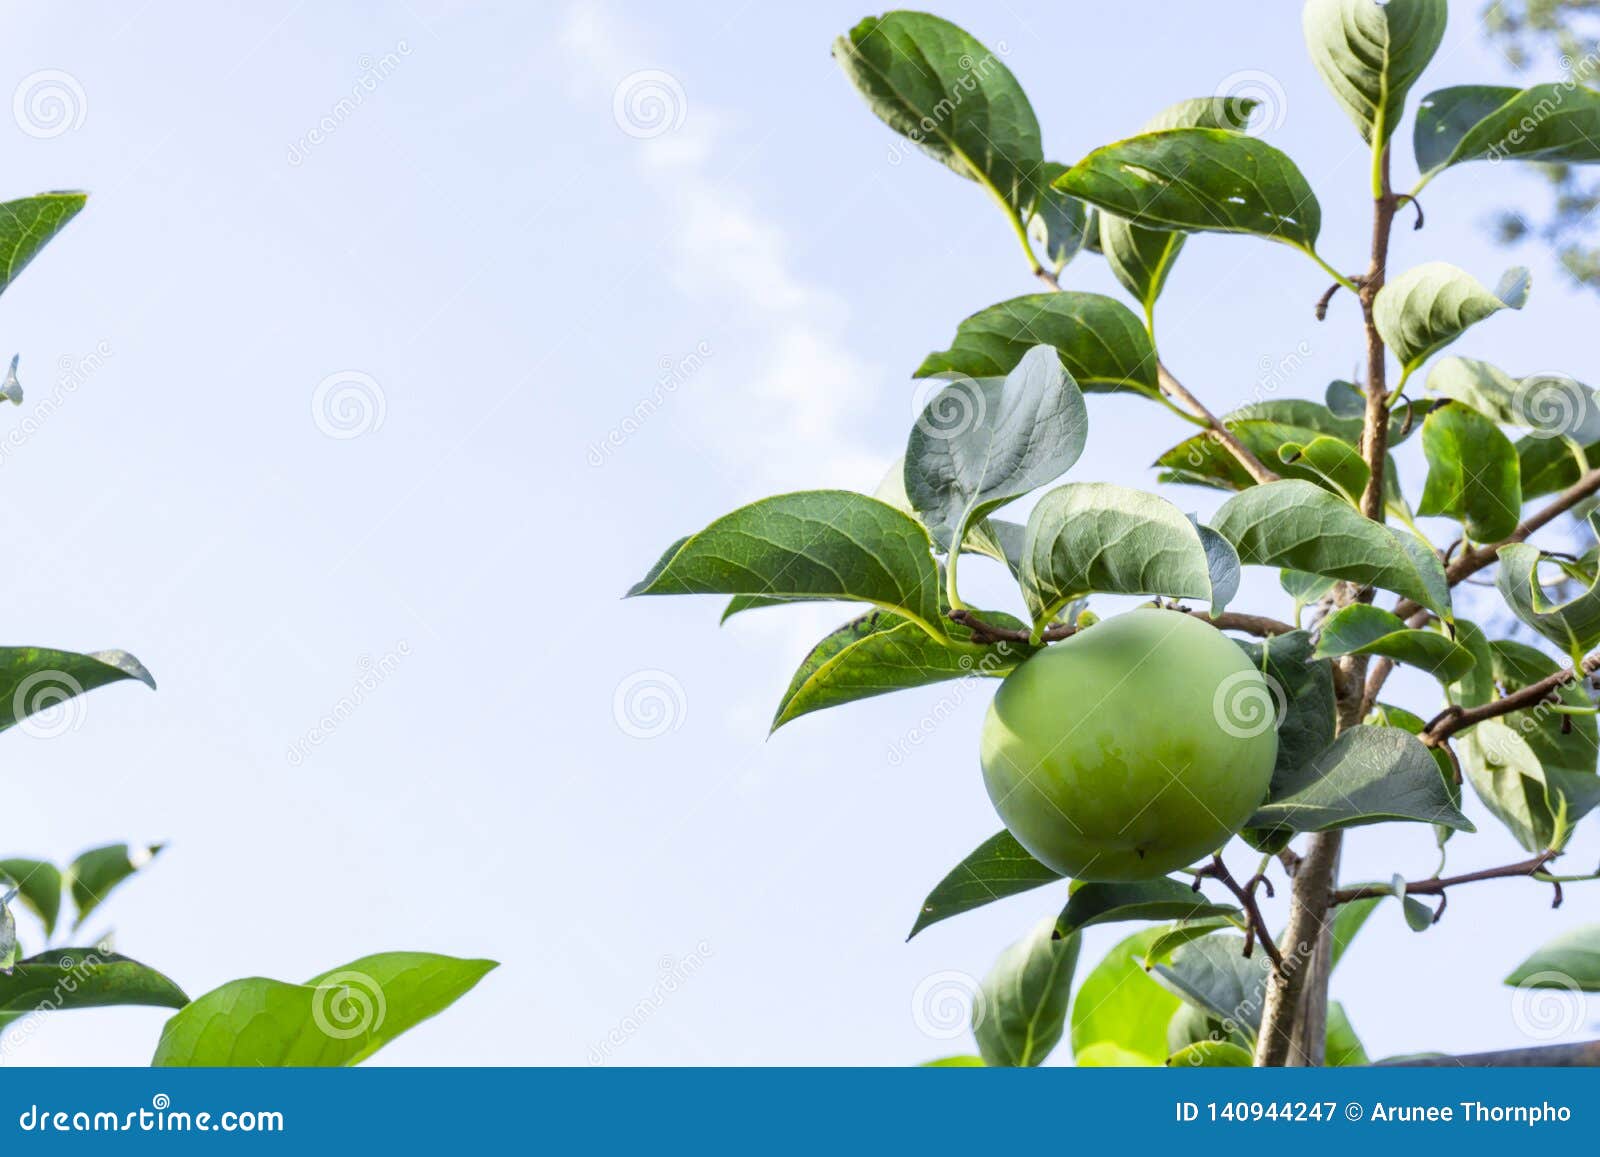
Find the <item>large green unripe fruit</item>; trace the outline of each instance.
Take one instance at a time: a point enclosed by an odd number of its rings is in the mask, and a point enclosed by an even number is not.
[[[1081,880],[1122,881],[1157,877],[1190,864],[1224,845],[1266,797],[1277,752],[1277,694],[1237,645],[1214,628],[1187,613],[1142,608],[1097,624],[1034,655],[1004,680],[993,701],[983,728],[981,757],[986,787],[1007,828],[1034,857],[1064,875]]]

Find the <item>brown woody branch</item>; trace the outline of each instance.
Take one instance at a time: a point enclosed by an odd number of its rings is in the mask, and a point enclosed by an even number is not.
[[[1195,884],[1197,890],[1202,877],[1214,878],[1237,898],[1246,915],[1248,926],[1243,955],[1250,957],[1254,943],[1258,940],[1275,967],[1282,967],[1283,959],[1267,925],[1255,896],[1256,885],[1266,882],[1263,876],[1252,877],[1248,885],[1240,885],[1226,866],[1219,854],[1213,854],[1211,864],[1197,870]]]
[[[1238,461],[1258,484],[1279,480],[1280,476],[1265,465],[1242,443],[1226,424],[1170,373],[1164,364],[1158,361],[1157,366],[1159,386],[1164,393],[1177,400],[1207,424],[1211,433]]]
[[[1600,651],[1582,659],[1581,670],[1569,667],[1483,705],[1470,708],[1451,705],[1430,720],[1419,738],[1430,746],[1439,746],[1455,734],[1483,721],[1548,702],[1559,703],[1559,691],[1570,683],[1590,676],[1600,669]]]
[[[1392,1067],[1600,1067],[1600,1040],[1580,1043],[1551,1045],[1456,1056],[1423,1056],[1377,1062],[1378,1066]]]
[[[1447,877],[1434,877],[1424,880],[1405,883],[1406,895],[1437,895],[1443,897],[1449,888],[1485,880],[1534,876],[1560,853],[1553,850],[1547,850],[1528,859],[1511,864]],[[1389,885],[1375,884],[1336,890],[1332,893],[1331,904],[1336,905],[1364,899],[1385,897],[1393,894]]]

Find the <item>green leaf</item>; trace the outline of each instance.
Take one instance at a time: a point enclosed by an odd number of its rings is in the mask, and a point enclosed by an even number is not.
[[[1059,874],[1034,859],[1007,830],[1002,830],[975,849],[929,893],[908,936],[908,940],[930,925],[1006,897],[1022,893],[1062,879]]]
[[[7,858],[0,861],[0,876],[15,886],[24,905],[38,917],[42,924],[47,937],[53,936],[59,912],[63,887],[62,875],[53,863],[29,858]]]
[[[1166,1061],[1167,1066],[1175,1068],[1190,1067],[1250,1067],[1253,1063],[1252,1054],[1240,1045],[1227,1041],[1202,1040],[1186,1046],[1173,1054]]]
[[[1066,171],[1066,166],[1046,161],[1040,168],[1039,188],[1028,223],[1029,241],[1044,251],[1049,268],[1058,274],[1086,244],[1090,225],[1087,208],[1082,203],[1055,190],[1050,183]]]
[[[1446,689],[1449,701],[1457,706],[1474,707],[1487,703],[1494,697],[1495,689],[1492,652],[1488,640],[1476,623],[1458,618],[1455,623],[1456,641],[1468,650],[1474,659],[1474,667],[1460,680]]]
[[[1210,527],[1200,524],[1197,516],[1191,514],[1187,516],[1199,535],[1206,554],[1211,588],[1211,613],[1218,616],[1237,594],[1242,578],[1242,566],[1237,553],[1230,542]]]
[[[1004,378],[962,378],[944,387],[930,400],[910,434],[905,461],[905,487],[912,506],[928,528],[936,546],[947,551],[963,541],[973,521],[1059,477],[1079,459],[1087,439],[1088,419],[1082,395],[1050,345],[1035,345]]]
[[[1432,631],[1407,628],[1405,622],[1391,612],[1366,604],[1351,604],[1335,612],[1323,621],[1315,655],[1320,658],[1357,654],[1382,656],[1419,668],[1445,684],[1457,682],[1471,670],[1475,661],[1470,651],[1442,634]]]
[[[142,868],[162,850],[163,845],[152,845],[135,850],[124,842],[88,850],[76,857],[68,867],[65,876],[78,914],[72,928],[78,928],[116,887]]]
[[[943,1068],[985,1067],[985,1063],[981,1057],[970,1055],[956,1055],[922,1063],[920,1067]]]
[[[1567,438],[1531,434],[1522,436],[1515,444],[1518,459],[1523,501],[1529,501],[1565,490],[1596,464],[1600,464],[1600,440],[1582,446]]]
[[[1402,364],[1402,381],[1434,353],[1453,342],[1470,327],[1504,308],[1520,309],[1528,297],[1529,270],[1519,267],[1508,270],[1492,293],[1464,270],[1443,262],[1430,262],[1407,271],[1386,284],[1378,293],[1373,304],[1373,320],[1385,344]]]
[[[1428,373],[1427,390],[1458,401],[1503,425],[1531,428],[1535,439],[1570,439],[1584,445],[1600,440],[1600,404],[1591,388],[1562,374],[1538,373],[1518,379],[1491,363],[1468,358],[1450,357],[1439,360]]]
[[[1016,1067],[1037,1066],[1049,1055],[1063,1035],[1070,997],[1070,987],[1080,948],[1077,936],[1058,934],[1054,920],[1045,919],[1027,936],[1004,951],[981,983],[981,998],[973,1007],[973,1032],[986,1065]]]
[[[880,501],[849,491],[822,490],[801,492],[760,500],[713,521],[705,530],[676,542],[627,595],[714,593],[807,599],[838,599],[871,603],[905,616],[940,638],[939,579],[926,530],[913,518]]]
[[[1600,742],[1600,731],[1595,716],[1586,714],[1566,716],[1550,711],[1547,704],[1502,715],[1502,720],[1522,736],[1538,759],[1551,792],[1567,798],[1569,822],[1576,822],[1599,802],[1600,780],[1596,775],[1596,757]],[[1543,652],[1516,640],[1497,640],[1489,644],[1494,680],[1510,694],[1556,673],[1560,665]],[[1584,709],[1592,706],[1586,688],[1581,682],[1564,684],[1555,694],[1562,706]]]
[[[285,1067],[355,1065],[418,1023],[442,1011],[475,986],[497,963],[489,960],[460,959],[428,953],[394,952],[364,957],[299,985],[261,978],[234,980],[194,1000],[166,1023],[152,1061],[153,1066]]]
[[[1320,229],[1320,207],[1307,181],[1289,158],[1265,142],[1240,133],[1214,129],[1176,128],[1142,135],[1096,149],[1055,182],[1058,188],[1104,210],[1145,227],[1258,235],[1312,252]]]
[[[1331,663],[1313,658],[1314,646],[1309,632],[1297,631],[1260,642],[1234,639],[1254,667],[1266,675],[1278,707],[1278,752],[1274,767],[1274,793],[1333,742],[1336,732],[1336,708]]]
[[[1342,733],[1331,747],[1272,790],[1268,800],[1249,821],[1250,827],[1285,828],[1295,831],[1323,831],[1386,821],[1410,821],[1441,824],[1459,831],[1475,830],[1452,802],[1437,764],[1421,741],[1401,729],[1361,724]]]
[[[1127,388],[1159,399],[1156,356],[1150,338],[1138,319],[1119,301],[1099,294],[1065,291],[1029,295],[1004,301],[973,314],[960,323],[950,349],[929,354],[915,372],[917,378],[953,374],[982,378],[1010,374],[1030,348],[1043,344],[1055,347],[1064,369],[1084,392],[1107,392]]]
[[[1238,917],[1239,909],[1229,905],[1216,904],[1187,884],[1167,877],[1147,881],[1127,883],[1083,883],[1074,889],[1057,922],[1057,930],[1064,936],[1094,924],[1139,920],[1164,921],[1201,919],[1211,917]]]
[[[777,708],[771,727],[772,731],[805,714],[887,693],[972,676],[1002,676],[1020,664],[1034,649],[1020,643],[981,645],[971,642],[970,629],[952,623],[947,640],[935,639],[916,623],[888,612],[872,611],[841,626],[815,646],[795,673]],[[997,612],[983,612],[984,621],[1020,629],[1020,621]]]
[[[789,605],[798,600],[789,598],[749,595],[736,595],[727,603],[718,624],[725,624],[732,616],[754,609]]]
[[[1037,118],[1015,77],[996,55],[956,25],[925,13],[899,11],[864,19],[834,43],[832,55],[875,114],[890,127],[960,175],[980,183],[1020,223],[1031,217],[1042,178],[1043,157]]]
[[[1464,775],[1488,810],[1500,821],[1526,850],[1537,853],[1549,847],[1556,831],[1555,812],[1542,764],[1522,735],[1498,718],[1483,720],[1463,733],[1455,745]]]
[[[1409,928],[1414,932],[1426,931],[1432,926],[1434,919],[1434,911],[1418,900],[1408,895],[1406,889],[1406,882],[1401,875],[1396,874],[1392,877],[1390,888],[1393,895],[1401,902],[1404,918]]]
[[[1336,966],[1348,949],[1353,940],[1380,902],[1380,898],[1372,897],[1344,903],[1337,908],[1332,927],[1332,965]]]
[[[1181,231],[1148,229],[1106,212],[1098,215],[1098,241],[1113,275],[1139,302],[1147,318],[1152,315],[1155,304],[1187,235]],[[1257,102],[1243,98],[1205,97],[1178,102],[1153,118],[1141,131],[1145,133],[1177,128],[1245,129]]]
[[[0,292],[4,291],[38,253],[85,205],[88,195],[80,192],[51,192],[0,204]]]
[[[1540,84],[1521,90],[1511,87],[1472,85],[1450,87],[1432,92],[1422,99],[1414,128],[1414,149],[1422,180],[1418,188],[1446,167],[1470,161],[1512,159],[1567,164],[1600,163],[1600,95],[1586,87],[1568,82]]]
[[[1433,56],[1442,39],[1447,19],[1447,0],[1394,0],[1381,4],[1368,0],[1309,0],[1303,11],[1304,32],[1312,59],[1330,90],[1367,142],[1387,143],[1400,121],[1407,94]]]
[[[0,973],[8,972],[13,968],[19,954],[19,947],[14,916],[9,905],[10,895],[0,896]]]
[[[1600,924],[1588,924],[1570,930],[1543,945],[1513,970],[1504,980],[1507,985],[1531,988],[1553,988],[1571,991],[1600,992]]]
[[[1094,1063],[1162,1065],[1167,1055],[1166,1026],[1181,1002],[1152,980],[1141,963],[1146,950],[1164,931],[1153,927],[1119,941],[1083,980],[1071,1007],[1071,1044],[1076,1063],[1083,1067]]]
[[[1311,483],[1299,480],[1284,480],[1251,487],[1222,504],[1211,525],[1234,545],[1243,564],[1274,566],[1377,586],[1409,598],[1446,619],[1450,617],[1449,589],[1440,563],[1429,548],[1367,519],[1342,500]]]
[[[1600,583],[1595,584],[1565,604],[1554,604],[1545,597],[1538,570],[1541,554],[1538,548],[1522,543],[1514,543],[1501,547],[1497,553],[1500,563],[1496,578],[1496,588],[1516,616],[1577,660],[1600,641]],[[1591,528],[1600,532],[1600,513],[1590,515]]]
[[[63,703],[90,690],[118,681],[135,679],[154,689],[155,680],[138,660],[125,651],[111,650],[84,654],[37,647],[0,647],[0,730],[6,729],[39,712],[50,711],[44,729],[48,731],[76,726],[80,717],[59,715]]]
[[[1422,446],[1430,468],[1418,510],[1421,515],[1444,515],[1462,522],[1468,538],[1478,542],[1495,542],[1509,537],[1519,524],[1522,501],[1520,465],[1516,450],[1495,422],[1471,409],[1455,404],[1434,408],[1423,423]]]
[[[1217,931],[1234,930],[1243,931],[1245,926],[1241,919],[1224,916],[1214,916],[1174,923],[1166,928],[1148,944],[1143,957],[1143,964],[1147,970],[1157,963],[1168,960],[1177,949],[1190,942],[1208,936]]]
[[[1319,436],[1302,445],[1286,444],[1279,448],[1280,463],[1299,465],[1332,492],[1343,498],[1357,508],[1370,478],[1370,470],[1358,451],[1347,443],[1328,436]]]
[[[968,552],[984,555],[1007,566],[1014,576],[1019,573],[1025,530],[1022,525],[998,519],[982,519],[973,525],[967,536],[963,549]]]
[[[129,1005],[182,1008],[189,998],[166,976],[132,959],[93,947],[50,950],[18,962],[10,974],[0,974],[0,1013],[26,1013],[38,1010],[59,1010]]]
[[[1070,483],[1050,491],[1037,503],[1028,520],[1020,579],[1025,597],[1036,623],[1045,622],[1072,599],[1098,592],[1212,600],[1210,564],[1205,546],[1193,523],[1175,506],[1161,497],[1106,483]]]
[[[1348,1014],[1340,1002],[1334,1001],[1328,1006],[1325,1042],[1325,1065],[1333,1067],[1367,1066],[1370,1062],[1369,1056],[1349,1021]]]
[[[1232,935],[1213,935],[1188,943],[1177,950],[1168,962],[1154,964],[1150,975],[1164,988],[1232,1028],[1243,1029],[1253,1039],[1259,1030],[1265,987],[1270,965],[1265,953],[1257,951],[1247,958],[1243,954],[1244,938]]]

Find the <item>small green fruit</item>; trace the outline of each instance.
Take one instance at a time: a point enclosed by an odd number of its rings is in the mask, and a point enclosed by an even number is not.
[[[1282,699],[1237,645],[1207,623],[1181,612],[1141,609],[1101,622],[1033,656],[1002,682],[985,721],[980,754],[987,790],[1007,828],[1034,857],[1064,875],[1080,880],[1121,881],[1153,878],[1190,864],[1219,848],[1246,822],[1268,792],[1277,751],[1276,726]]]

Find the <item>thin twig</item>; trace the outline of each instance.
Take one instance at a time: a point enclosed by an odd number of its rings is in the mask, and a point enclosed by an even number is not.
[[[1209,623],[1221,630],[1236,630],[1259,637],[1269,637],[1291,633],[1295,630],[1293,625],[1269,617],[1244,613],[1226,612],[1214,616],[1205,611],[1172,608]],[[1011,628],[988,622],[967,608],[948,611],[948,618],[972,631],[975,642],[982,644],[1017,642],[1026,644],[1032,638],[1028,629]],[[1045,642],[1056,642],[1070,637],[1082,629],[1074,624],[1056,623],[1047,627],[1041,636]]]
[[[1250,956],[1253,942],[1258,941],[1276,968],[1283,967],[1283,958],[1273,939],[1256,899],[1253,887],[1247,888],[1239,884],[1228,869],[1219,854],[1214,854],[1211,865],[1198,869],[1197,876],[1214,878],[1232,893],[1240,903],[1247,917],[1248,927],[1244,956]]]
[[[1442,897],[1448,888],[1485,880],[1533,876],[1560,853],[1548,849],[1535,856],[1512,864],[1446,877],[1434,877],[1405,884],[1405,894],[1410,895],[1437,895]],[[1394,894],[1390,885],[1374,884],[1335,890],[1331,897],[1331,905],[1338,905],[1364,899],[1385,897]]]
[[[1176,399],[1207,424],[1213,435],[1235,458],[1257,483],[1262,483],[1280,480],[1280,476],[1266,466],[1228,429],[1226,424],[1170,373],[1164,364],[1158,361],[1157,366],[1159,386],[1164,393]]]
[[[1520,710],[1531,708],[1545,702],[1560,702],[1559,691],[1568,684],[1593,674],[1600,669],[1600,652],[1596,652],[1582,659],[1581,670],[1569,667],[1485,704],[1469,708],[1453,705],[1446,708],[1429,721],[1420,737],[1428,746],[1440,746],[1451,736],[1480,722]]]

